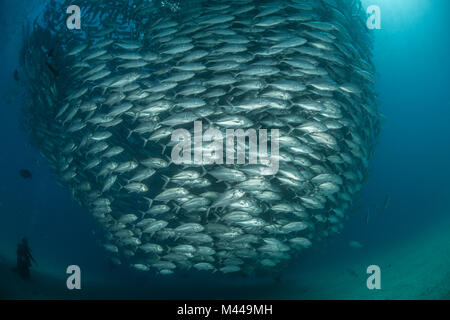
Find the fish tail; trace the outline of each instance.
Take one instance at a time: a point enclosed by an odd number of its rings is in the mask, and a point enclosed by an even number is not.
[[[170,178],[166,176],[161,174],[161,177],[164,181],[165,182],[162,188],[163,189],[165,189],[167,185],[170,181]]]

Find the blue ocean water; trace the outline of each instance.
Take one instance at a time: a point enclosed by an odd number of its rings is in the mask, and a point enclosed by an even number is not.
[[[30,146],[20,126],[21,87],[13,78],[14,71],[18,66],[18,53],[21,43],[21,26],[28,16],[40,8],[34,1],[4,1],[0,1],[0,53],[2,69],[0,81],[0,134],[3,143],[0,158],[1,181],[0,186],[0,256],[5,267],[14,262],[16,245],[23,236],[28,236],[34,256],[40,264],[31,271],[52,285],[36,285],[31,293],[27,289],[10,291],[11,286],[22,288],[21,279],[0,276],[0,298],[79,298],[151,298],[155,299],[176,298],[348,298],[448,298],[450,290],[449,263],[450,237],[445,226],[449,226],[450,171],[448,165],[450,161],[450,44],[448,15],[450,4],[447,0],[365,0],[364,7],[373,4],[381,6],[382,28],[375,31],[374,60],[377,69],[376,86],[380,103],[379,107],[385,118],[374,157],[370,163],[370,175],[356,204],[359,210],[350,216],[342,233],[311,249],[278,278],[228,278],[215,275],[181,274],[165,278],[153,275],[146,275],[124,268],[111,268],[93,233],[96,227],[88,212],[71,201],[69,194],[55,183],[55,179],[37,151]],[[389,294],[385,296],[368,290],[365,285],[366,269],[368,260],[385,268],[392,268],[385,271],[417,290],[418,296],[408,296],[407,286],[384,283],[383,287]],[[83,289],[79,292],[64,291],[67,265],[80,265],[83,276]],[[427,277],[435,264],[440,265],[442,274],[439,288]],[[24,167],[33,173],[32,179],[23,180],[17,172]],[[350,248],[349,241],[357,241],[364,246],[360,249]],[[382,207],[387,195],[390,200],[386,209],[377,211],[374,207]],[[346,279],[344,287],[335,277]],[[395,252],[395,259],[382,259]],[[431,266],[423,271],[420,266]],[[410,254],[416,248],[415,256]]]

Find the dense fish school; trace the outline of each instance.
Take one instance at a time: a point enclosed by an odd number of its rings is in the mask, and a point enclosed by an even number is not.
[[[242,272],[248,274],[261,269],[267,270],[285,263],[316,242],[340,232],[347,214],[367,175],[368,161],[372,154],[380,126],[374,83],[374,68],[371,58],[371,37],[365,25],[366,16],[358,0],[285,0],[275,1],[251,0],[159,2],[140,0],[80,0],[76,3],[82,10],[82,30],[67,30],[65,12],[71,1],[52,2],[37,21],[26,29],[20,64],[27,75],[28,99],[23,111],[31,142],[48,162],[59,182],[69,190],[74,200],[87,208],[104,231],[101,242],[114,263],[129,265],[139,270],[168,274],[187,269],[225,273]],[[256,128],[279,129],[279,171],[269,175],[264,164],[233,164],[177,165],[171,161],[171,132],[181,127],[193,132],[194,121],[202,121],[204,129]]]

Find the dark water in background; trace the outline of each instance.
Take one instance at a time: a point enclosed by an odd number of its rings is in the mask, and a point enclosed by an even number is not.
[[[396,244],[407,242],[423,231],[439,227],[449,219],[450,179],[450,44],[448,15],[450,2],[446,0],[366,0],[363,5],[379,4],[382,12],[382,30],[374,30],[376,40],[374,58],[377,69],[377,89],[380,101],[380,110],[386,117],[374,158],[370,162],[370,176],[357,203],[362,209],[347,221],[343,233],[335,238],[310,250],[286,272],[285,277],[307,270],[344,260],[355,252],[347,246],[350,240],[357,240],[365,246],[364,250],[387,251]],[[160,298],[229,297],[262,297],[276,298],[276,292],[283,291],[283,282],[273,285],[273,279],[248,279],[195,275],[186,278],[181,275],[165,278],[144,275],[127,269],[110,270],[103,250],[97,244],[92,231],[95,226],[87,211],[72,202],[68,193],[56,184],[47,166],[37,152],[29,146],[20,128],[19,113],[21,98],[19,85],[14,81],[13,73],[18,64],[17,59],[21,33],[20,27],[30,6],[40,8],[31,1],[19,1],[1,0],[0,5],[0,56],[1,60],[0,93],[0,210],[0,256],[14,257],[16,243],[25,235],[29,238],[35,257],[40,262],[39,269],[64,280],[66,266],[75,264],[81,267],[85,281],[95,282],[98,289],[104,287],[106,296],[125,298],[142,297]],[[382,205],[387,194],[391,197],[389,207],[381,213],[371,209],[368,225],[366,221],[367,209]],[[30,169],[33,179],[22,180],[18,172],[22,168]],[[229,281],[243,284],[237,293]],[[269,292],[261,293],[260,285],[267,286]],[[450,247],[450,237],[441,245]],[[87,288],[81,297],[91,297]],[[115,287],[113,291],[106,290],[110,286]],[[277,289],[270,293],[271,286]]]

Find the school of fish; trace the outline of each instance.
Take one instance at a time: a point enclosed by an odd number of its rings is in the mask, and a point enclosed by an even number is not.
[[[59,183],[69,190],[73,199],[88,209],[103,231],[101,242],[115,264],[126,264],[138,270],[170,274],[182,269],[227,273],[253,273],[256,269],[270,270],[290,260],[318,241],[339,233],[355,198],[366,179],[369,160],[373,153],[380,127],[380,118],[374,86],[375,69],[371,59],[372,37],[366,26],[366,15],[358,0],[198,0],[194,1],[96,0],[80,0],[76,3],[82,10],[81,30],[68,30],[66,25],[68,1],[52,2],[34,24],[24,29],[24,42],[20,58],[21,65],[27,76],[28,97],[24,109],[24,119],[29,129],[30,141],[47,161]],[[279,129],[279,170],[274,174],[268,173],[264,164],[228,164],[176,165],[171,158],[171,135],[175,129],[184,128],[192,132],[194,121],[202,121],[204,129]]]

